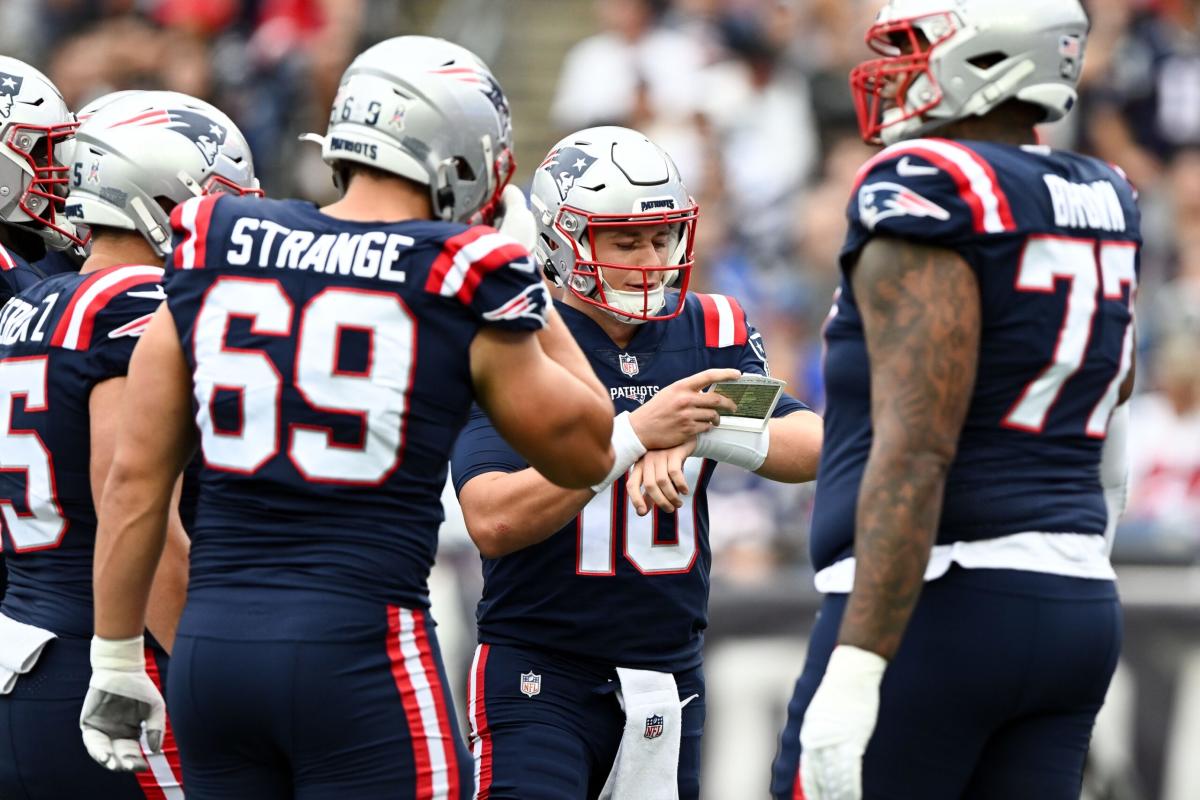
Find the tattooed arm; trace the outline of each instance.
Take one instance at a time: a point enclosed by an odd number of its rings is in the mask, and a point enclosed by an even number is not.
[[[892,659],[898,647],[921,590],[925,570],[938,527],[947,472],[953,460],[976,378],[981,321],[977,278],[962,258],[951,250],[880,237],[866,245],[853,272],[852,285],[862,316],[870,364],[873,440],[858,498],[855,543],[856,575],[838,641]]]

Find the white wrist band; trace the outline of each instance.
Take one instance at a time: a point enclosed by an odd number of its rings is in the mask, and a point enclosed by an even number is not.
[[[93,636],[90,648],[90,662],[93,670],[141,671],[145,669],[144,636],[139,636],[118,640],[105,639],[98,636]]]
[[[615,455],[613,467],[603,481],[591,487],[594,492],[598,493],[606,488],[633,466],[647,451],[634,430],[631,421],[630,413],[626,410],[614,418],[611,442]]]
[[[767,456],[769,448],[769,428],[765,428],[760,432],[731,430],[718,427],[697,435],[694,457],[711,459],[719,462],[732,464],[753,472],[761,467]]]

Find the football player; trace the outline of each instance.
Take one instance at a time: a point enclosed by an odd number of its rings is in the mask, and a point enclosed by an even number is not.
[[[615,127],[582,130],[558,142],[534,174],[532,203],[538,229],[534,258],[566,294],[556,306],[620,411],[613,425],[617,464],[605,480],[587,489],[560,489],[506,444],[482,414],[475,415],[454,449],[454,477],[468,529],[484,557],[485,586],[478,610],[479,642],[470,681],[470,720],[480,797],[533,799],[615,797],[698,797],[701,734],[705,711],[701,650],[706,623],[710,560],[706,487],[719,460],[776,480],[795,482],[813,479],[821,440],[821,419],[785,394],[762,431],[730,431],[715,423],[736,406],[706,386],[768,371],[763,341],[733,297],[689,292],[698,211],[668,154],[637,131]]]
[[[848,209],[849,229],[841,254],[842,282],[826,331],[827,429],[810,542],[818,589],[826,594],[791,705],[773,780],[774,796],[829,800],[868,798],[1078,798],[1093,722],[1117,662],[1122,621],[1106,535],[1120,511],[1122,475],[1123,403],[1132,387],[1132,304],[1138,276],[1140,235],[1135,193],[1119,169],[1096,159],[1039,145],[1034,125],[1064,117],[1074,104],[1089,22],[1077,0],[890,0],[866,35],[879,57],[859,65],[850,75],[864,138],[887,146],[860,169]]]
[[[45,273],[33,264],[46,256],[47,250],[57,251],[83,245],[83,240],[63,212],[68,183],[69,153],[76,122],[57,88],[39,71],[15,58],[0,55],[0,304],[44,277]]]
[[[475,398],[520,451],[563,484],[581,486],[600,480],[611,466],[612,404],[549,305],[547,293],[523,246],[484,223],[493,220],[512,170],[510,117],[506,98],[486,65],[464,47],[414,35],[387,40],[358,55],[344,75],[321,146],[344,194],[322,210],[309,203],[200,196],[172,212],[176,244],[168,264],[167,305],[155,316],[133,359],[120,437],[102,508],[98,543],[93,677],[82,720],[86,737],[118,752],[161,715],[162,699],[139,662],[142,623],[172,484],[191,452],[196,429],[204,462],[192,542],[188,597],[175,647],[168,691],[189,794],[192,798],[463,798],[472,793],[470,760],[461,739],[428,607],[427,577],[435,554],[449,452]],[[198,129],[205,154],[222,153],[221,133]]]
[[[90,119],[77,130],[66,213],[74,224],[91,230],[92,250],[79,272],[51,276],[13,298],[0,313],[0,498],[8,547],[11,587],[0,608],[0,666],[19,673],[12,693],[0,696],[0,749],[15,756],[0,761],[0,795],[6,798],[110,797],[180,797],[178,756],[168,732],[162,753],[145,761],[136,741],[119,756],[143,770],[138,776],[106,771],[88,757],[79,736],[79,709],[87,689],[88,653],[93,630],[92,577],[97,502],[111,466],[117,418],[128,397],[126,375],[134,345],[164,298],[162,264],[169,247],[168,213],[175,204],[213,190],[258,192],[248,148],[233,122],[209,104],[175,92],[134,92]],[[170,649],[184,596],[188,541],[176,515],[172,515],[147,621],[158,644]],[[211,160],[193,143],[192,128],[222,129],[225,142],[219,157]],[[148,649],[135,655],[157,679],[165,663]]]

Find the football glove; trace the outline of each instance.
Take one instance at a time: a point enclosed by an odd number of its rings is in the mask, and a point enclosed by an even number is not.
[[[833,650],[822,681],[805,713],[800,736],[802,751],[799,773],[806,800],[862,800],[862,760],[877,720],[881,679],[888,662],[877,654],[852,646],[840,645]]]
[[[165,723],[165,704],[159,691],[146,673],[143,636],[111,641],[95,636],[91,643],[91,659],[92,673],[80,718],[80,727],[84,744],[90,756],[104,767],[113,771],[143,771],[148,769],[139,741],[144,725],[147,743],[151,752],[160,752]]]
[[[501,196],[501,208],[498,214],[498,231],[517,241],[531,253],[537,239],[536,222],[526,203],[525,195],[519,187],[509,184],[504,189]]]

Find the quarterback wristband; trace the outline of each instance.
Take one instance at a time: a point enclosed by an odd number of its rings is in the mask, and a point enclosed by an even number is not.
[[[761,467],[767,456],[769,448],[769,427],[759,432],[716,428],[696,435],[696,447],[692,455],[738,466],[750,471],[754,471]]]
[[[613,467],[603,481],[591,487],[594,492],[598,493],[606,488],[614,481],[621,476],[641,458],[647,451],[634,430],[631,421],[630,413],[626,410],[614,418],[611,442],[615,455]]]
[[[140,635],[132,638],[115,640],[93,636],[90,648],[90,662],[94,671],[105,670],[128,672],[142,672],[145,668],[144,637]]]

